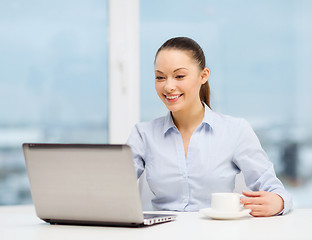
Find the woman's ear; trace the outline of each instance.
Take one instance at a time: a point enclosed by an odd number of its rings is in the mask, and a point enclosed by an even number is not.
[[[209,77],[209,73],[210,73],[208,68],[206,67],[202,70],[201,77],[201,84],[205,84],[207,81]]]

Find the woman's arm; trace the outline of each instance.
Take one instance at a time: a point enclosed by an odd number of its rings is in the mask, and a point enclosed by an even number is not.
[[[133,158],[135,169],[137,174],[137,178],[139,178],[143,172],[145,168],[144,155],[145,153],[144,148],[144,144],[143,139],[140,133],[138,128],[138,124],[136,125],[135,125],[131,132],[127,141],[127,143],[131,148],[133,154]]]
[[[285,189],[281,181],[277,178],[272,164],[269,160],[260,143],[256,135],[250,126],[245,120],[241,120],[237,145],[235,149],[235,153],[232,161],[240,168],[244,176],[247,187],[255,192],[246,192],[242,193],[249,198],[243,198],[242,201],[245,207],[252,210],[251,215],[256,216],[270,216],[278,214],[286,214],[292,207],[292,200],[290,194]]]

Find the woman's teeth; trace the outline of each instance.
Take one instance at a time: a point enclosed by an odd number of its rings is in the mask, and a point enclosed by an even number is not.
[[[178,98],[178,96],[167,96],[168,99],[174,99]]]
[[[166,96],[166,98],[171,100],[174,99],[175,99],[182,95],[183,94],[179,95],[171,96]]]

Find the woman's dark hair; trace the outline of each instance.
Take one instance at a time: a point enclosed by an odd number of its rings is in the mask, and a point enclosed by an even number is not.
[[[176,37],[168,40],[159,48],[156,54],[155,59],[156,60],[158,54],[161,50],[168,49],[174,49],[186,51],[191,52],[192,54],[193,59],[197,62],[201,70],[203,70],[206,66],[205,57],[204,53],[202,49],[199,45],[198,43],[191,39],[186,37]],[[200,100],[206,104],[210,109],[210,89],[208,81],[206,81],[206,83],[201,86],[200,91]]]

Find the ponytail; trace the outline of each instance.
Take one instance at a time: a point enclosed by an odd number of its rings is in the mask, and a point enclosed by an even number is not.
[[[205,83],[201,85],[200,92],[199,91],[200,96],[200,100],[206,104],[209,108],[211,108],[210,103],[210,89],[208,81],[205,82]]]

